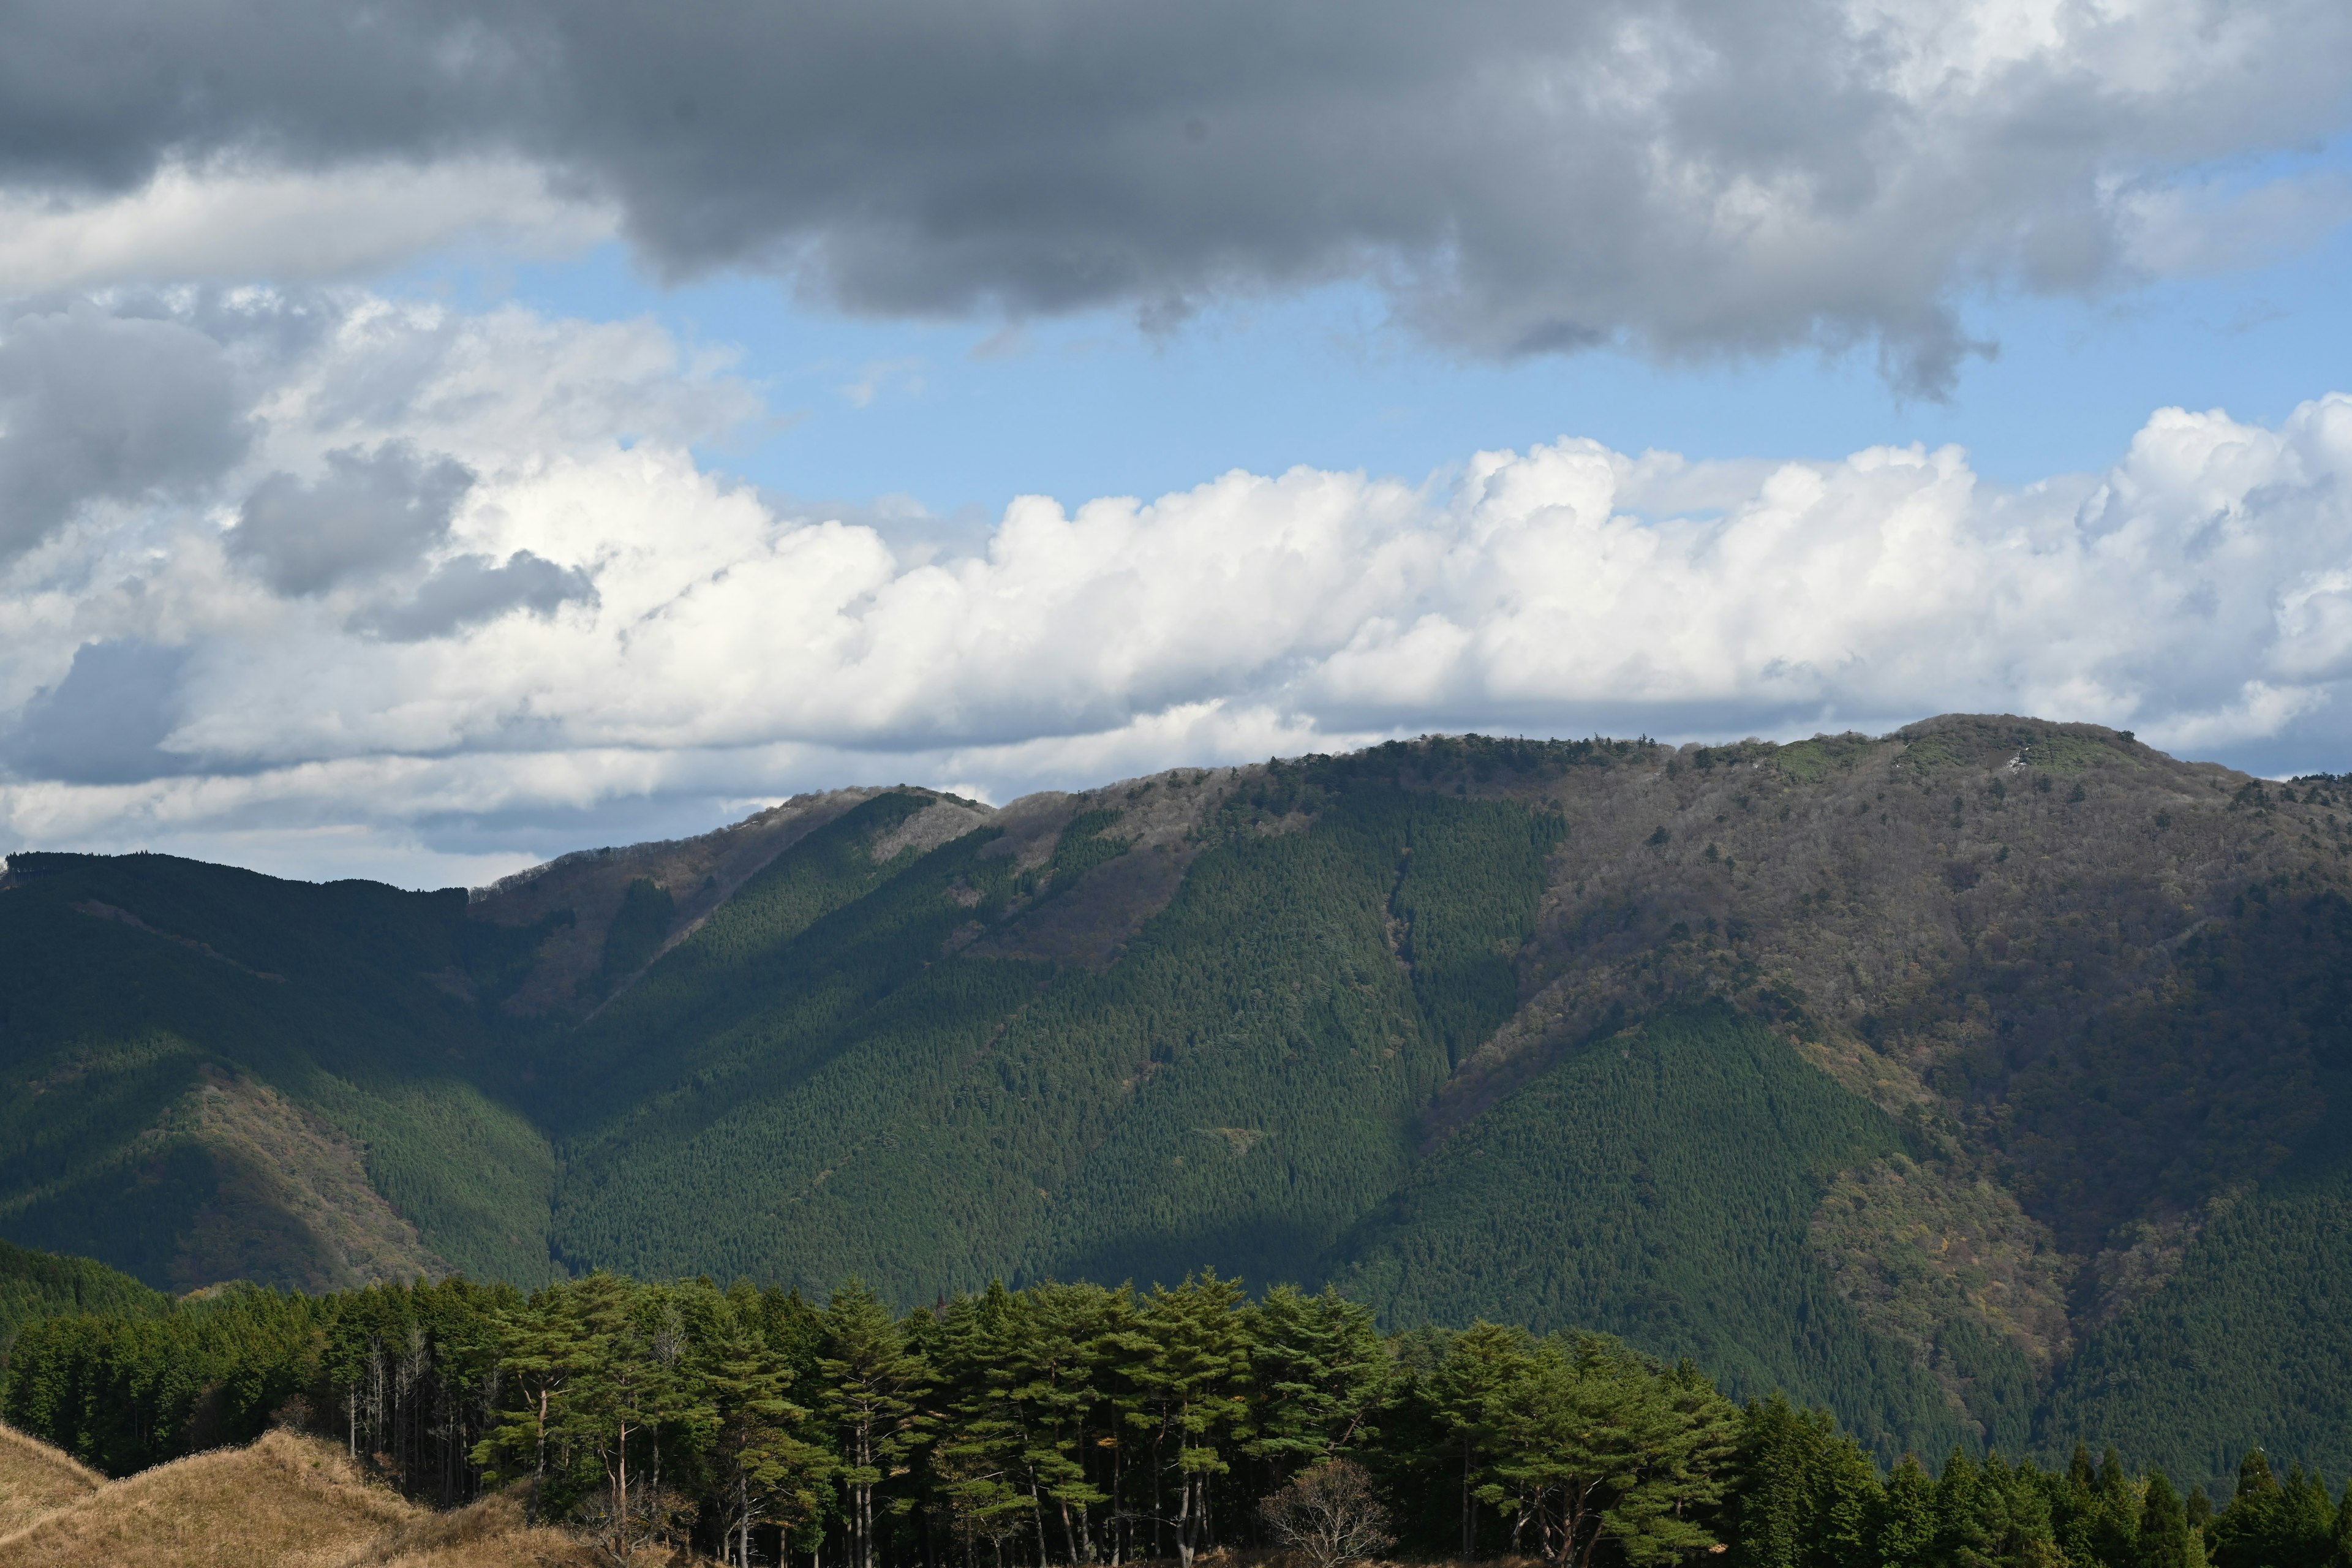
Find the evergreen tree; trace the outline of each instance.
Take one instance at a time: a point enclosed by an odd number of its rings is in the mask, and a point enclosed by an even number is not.
[[[1127,1371],[1141,1395],[1128,1421],[1152,1437],[1156,1471],[1172,1475],[1178,1497],[1171,1521],[1181,1568],[1191,1568],[1197,1553],[1213,1540],[1213,1481],[1231,1470],[1226,1446],[1247,1434],[1249,1343],[1239,1307],[1242,1297],[1238,1279],[1221,1279],[1207,1268],[1172,1290],[1156,1287],[1136,1314],[1134,1332],[1121,1338],[1126,1348],[1145,1352],[1128,1360]]]
[[[595,1368],[592,1349],[572,1308],[568,1292],[549,1289],[502,1314],[503,1343],[498,1367],[517,1398],[473,1455],[491,1482],[528,1473],[531,1479],[529,1510],[534,1521],[540,1516],[547,1481],[551,1442],[564,1425],[566,1396],[574,1381],[593,1375]]]
[[[1937,1521],[1936,1484],[1914,1456],[1906,1454],[1888,1479],[1877,1538],[1877,1559],[1888,1568],[1927,1568],[1933,1561],[1937,1531]]]
[[[1295,1468],[1343,1456],[1379,1438],[1379,1430],[1370,1424],[1389,1381],[1390,1359],[1369,1309],[1347,1300],[1329,1287],[1312,1298],[1289,1286],[1277,1286],[1249,1313],[1252,1366],[1259,1397],[1250,1453],[1269,1461],[1272,1480],[1279,1481]]]
[[[1111,1340],[1131,1315],[1131,1298],[1091,1285],[1045,1284],[1022,1293],[1015,1352],[1008,1365],[1011,1397],[1025,1414],[1030,1437],[1024,1456],[1039,1510],[1050,1506],[1058,1513],[1066,1550],[1073,1563],[1088,1563],[1097,1559],[1093,1510],[1110,1500],[1109,1493],[1095,1483],[1087,1468],[1097,1415],[1106,1402],[1100,1382],[1114,1351]]]
[[[2271,1556],[2277,1568],[2323,1568],[2333,1544],[2331,1538],[2337,1510],[2318,1477],[2295,1464],[2282,1487],[2271,1520]]]
[[[1512,1548],[1528,1545],[1556,1568],[1584,1568],[1604,1537],[1631,1565],[1663,1563],[1717,1543],[1697,1519],[1721,1497],[1720,1475],[1737,1443],[1736,1412],[1709,1387],[1701,1393],[1680,1373],[1661,1373],[1621,1346],[1595,1335],[1540,1343],[1498,1401],[1498,1458],[1481,1500],[1504,1506],[1512,1520]]]
[[[1461,1556],[1465,1561],[1476,1555],[1479,1495],[1492,1483],[1491,1467],[1499,1451],[1501,1416],[1507,1394],[1528,1372],[1533,1344],[1524,1331],[1480,1321],[1454,1338],[1428,1383],[1429,1397],[1459,1472]]]
[[[2215,1519],[2213,1530],[2213,1557],[2218,1568],[2281,1568],[2271,1560],[2275,1549],[2282,1489],[2263,1449],[2256,1447],[2242,1458],[2231,1501]]]
[[[846,1491],[852,1568],[876,1568],[875,1493],[892,1462],[907,1454],[919,1436],[921,1423],[917,1402],[930,1384],[930,1368],[907,1347],[901,1327],[869,1288],[855,1277],[833,1295],[823,1316],[824,1338],[820,1366],[825,1384],[824,1406],[841,1440],[845,1463],[838,1476]]]
[[[2151,1469],[2146,1479],[2144,1506],[2137,1531],[2137,1549],[2138,1568],[2203,1568],[2204,1557],[2201,1538],[2189,1525],[2186,1510],[2161,1469]]]
[[[705,1458],[711,1494],[719,1505],[721,1547],[732,1545],[732,1561],[750,1568],[751,1531],[763,1524],[777,1523],[788,1532],[815,1517],[829,1495],[830,1455],[805,1436],[812,1414],[788,1398],[792,1372],[761,1330],[758,1294],[743,1285],[722,1298],[704,1290],[695,1302],[696,1344],[689,1369],[696,1393],[696,1417],[688,1433]]]

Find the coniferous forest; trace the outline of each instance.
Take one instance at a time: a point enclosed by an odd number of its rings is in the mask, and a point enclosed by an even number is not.
[[[1855,1552],[1891,1552],[1906,1455],[1934,1462],[1938,1563],[2045,1546],[2081,1559],[2096,1493],[2103,1563],[2136,1561],[2142,1510],[2255,1508],[2263,1454],[2307,1547],[2317,1483],[2352,1462],[2352,784],[2255,781],[2095,727],[1969,716],[1789,745],[1433,737],[1351,754],[1173,773],[996,807],[905,785],[798,798],[703,837],[580,853],[471,892],[287,881],[160,856],[12,855],[0,895],[0,1313],[11,1418],[115,1474],[289,1419],[341,1437],[437,1502],[518,1476],[521,1390],[539,1390],[529,1469],[551,1515],[716,1543],[720,1525],[821,1561],[1081,1560],[1268,1540],[1264,1500],[1335,1455],[1349,1461],[1274,1510],[1294,1523],[1370,1489],[1404,1551],[1639,1555],[1685,1524],[1756,1554],[1761,1420],[1810,1457],[1775,1520],[1846,1466],[1856,1492],[1814,1502]],[[1677,1399],[1736,1411],[1734,1446],[1659,1461],[1696,1491],[1639,1491],[1648,1460],[1587,1485],[1512,1472],[1500,1413],[1443,1415],[1440,1371],[1476,1343],[1509,1363],[1519,1434],[1569,1429],[1529,1401],[1643,1389],[1640,1432]],[[1370,1347],[1344,1441],[1294,1433],[1296,1324]],[[1227,1300],[1185,1378],[1233,1378],[1171,1415],[1150,1359],[1226,1273],[1308,1291]],[[832,1372],[857,1300],[905,1362],[851,1440]],[[1060,1314],[1070,1344],[1019,1375],[970,1348]],[[1951,1488],[1999,1501],[2005,1524],[1956,1524]],[[2220,1561],[2253,1515],[2197,1531]],[[1069,1410],[1046,1399],[1076,1356],[1087,1369]],[[751,1279],[759,1293],[624,1280]],[[1052,1280],[1137,1281],[1134,1297]]]
[[[1195,1559],[1223,1548],[1290,1547],[1308,1562],[1380,1555],[1644,1565],[1709,1556],[1770,1567],[2338,1568],[2352,1558],[2352,1505],[2299,1466],[2280,1477],[2259,1448],[2244,1456],[2224,1507],[2109,1450],[2056,1466],[1956,1450],[1931,1469],[1908,1455],[1885,1474],[1831,1415],[1771,1396],[1737,1406],[1688,1362],[1670,1365],[1594,1332],[1547,1334],[1488,1323],[1382,1335],[1367,1310],[1338,1294],[1276,1287],[1255,1300],[1207,1269],[1170,1289],[995,1285],[899,1316],[856,1280],[818,1303],[789,1289],[636,1282],[604,1272],[530,1292],[453,1280],[312,1297],[244,1288],[157,1316],[84,1315],[40,1319],[20,1333],[0,1399],[7,1421],[115,1474],[289,1424],[331,1436],[410,1493],[446,1507],[498,1486],[521,1488],[536,1517],[572,1527],[623,1562],[649,1546],[692,1546],[729,1563],[832,1563],[845,1568],[1000,1568]]]

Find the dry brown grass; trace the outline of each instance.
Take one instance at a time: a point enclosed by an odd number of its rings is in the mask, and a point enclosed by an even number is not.
[[[150,1568],[323,1568],[415,1518],[420,1510],[364,1478],[332,1444],[280,1431],[270,1433],[248,1447],[202,1453],[91,1490],[45,1518],[0,1537],[0,1568],[89,1568],[93,1565],[136,1563]]]
[[[504,1492],[448,1513],[425,1513],[393,1529],[364,1546],[332,1561],[331,1568],[591,1568],[600,1561],[587,1547],[562,1531],[528,1527],[519,1496]]]
[[[90,1495],[105,1484],[105,1478],[85,1468],[62,1452],[5,1425],[0,1423],[0,1538],[6,1537]]]
[[[86,1568],[135,1563],[145,1568],[593,1568],[601,1561],[587,1546],[561,1530],[528,1527],[519,1496],[500,1493],[446,1514],[415,1507],[372,1481],[331,1443],[283,1431],[272,1432],[247,1448],[214,1450],[112,1482],[25,1434],[0,1425],[0,1568]]]

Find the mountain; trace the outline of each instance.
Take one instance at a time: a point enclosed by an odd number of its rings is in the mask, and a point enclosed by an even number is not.
[[[2120,731],[2002,717],[1947,716],[1887,735],[1710,747],[1433,738],[1348,755],[1175,773],[995,808],[908,786],[803,797],[703,838],[574,855],[474,894],[291,883],[158,857],[14,856],[0,902],[0,1233],[180,1289],[234,1276],[314,1288],[453,1268],[528,1283],[593,1267],[826,1286],[854,1273],[905,1302],[1002,1278],[1168,1279],[1206,1261],[1256,1280],[1334,1281],[1398,1325],[1474,1318],[1610,1329],[1658,1353],[1691,1356],[1739,1394],[1777,1388],[1828,1406],[1882,1454],[2117,1442],[2190,1480],[2219,1479],[2249,1444],[2341,1474],[2352,1440],[2332,1414],[2352,1385],[2352,1152],[2334,1114],[2352,1071],[2352,784],[2321,776],[2281,785],[2163,755]]]

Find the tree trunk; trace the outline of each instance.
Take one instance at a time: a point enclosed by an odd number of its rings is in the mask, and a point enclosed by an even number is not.
[[[1194,1518],[1194,1492],[1196,1480],[1195,1474],[1187,1472],[1180,1485],[1180,1510],[1177,1521],[1177,1542],[1180,1568],[1192,1568],[1195,1552]]]
[[[530,1496],[527,1516],[529,1522],[535,1527],[540,1522],[538,1513],[544,1479],[547,1411],[549,1397],[547,1390],[543,1386],[539,1394],[536,1422],[536,1449],[533,1485]]]
[[[1471,1487],[1472,1470],[1472,1452],[1470,1437],[1465,1431],[1463,1437],[1463,1464],[1461,1491],[1462,1504],[1462,1559],[1465,1563],[1475,1559],[1475,1504]]]

